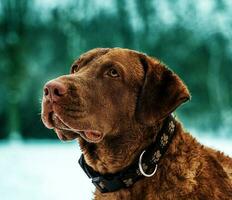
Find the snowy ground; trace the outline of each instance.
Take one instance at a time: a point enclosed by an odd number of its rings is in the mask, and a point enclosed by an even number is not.
[[[87,200],[91,199],[94,188],[79,166],[78,159],[81,153],[76,143],[65,143],[50,141],[40,143],[36,142],[20,143],[10,143],[0,144],[0,200]]]
[[[21,142],[0,142],[0,200],[87,200],[91,199],[94,188],[87,177],[80,168],[78,164],[78,159],[81,153],[76,142],[68,143],[49,141],[38,142],[39,141]],[[232,140],[205,138],[201,138],[200,141],[209,146],[214,147],[223,151],[232,156]]]

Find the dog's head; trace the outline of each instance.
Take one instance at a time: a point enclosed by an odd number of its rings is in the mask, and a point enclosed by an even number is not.
[[[89,142],[99,142],[107,136],[111,136],[121,131],[125,130],[128,124],[135,123],[142,124],[146,126],[152,126],[156,123],[162,120],[172,112],[179,106],[190,98],[187,88],[177,75],[170,70],[157,60],[138,52],[126,49],[116,48],[109,49],[107,48],[98,48],[87,52],[74,62],[71,68],[71,73],[67,75],[61,76],[48,82],[44,87],[44,93],[42,105],[42,118],[43,122],[47,128],[53,128],[61,140],[71,140],[81,136]]]

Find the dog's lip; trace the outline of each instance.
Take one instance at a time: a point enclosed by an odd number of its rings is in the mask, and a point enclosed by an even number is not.
[[[81,137],[82,137],[89,142],[96,143],[100,142],[103,138],[104,134],[102,132],[95,130],[80,130],[82,131],[77,131],[80,133]]]
[[[97,143],[101,141],[103,137],[103,134],[101,132],[94,130],[74,130],[70,129],[58,128],[55,127],[54,129],[57,134],[58,138],[63,141],[73,140],[77,138],[78,138],[79,135],[87,141],[93,143]]]
[[[57,134],[58,138],[62,141],[68,141],[76,139],[79,135],[77,133],[70,130],[66,130],[58,128],[54,128],[54,130]]]
[[[89,142],[96,143],[101,141],[103,137],[103,133],[97,130],[87,129],[89,130],[83,130],[75,129],[65,124],[62,120],[56,113],[52,112],[50,113],[49,114],[49,122],[53,124],[53,128],[57,134],[58,138],[63,141],[73,140],[77,138],[79,135],[87,141]]]
[[[42,121],[45,126],[49,129],[53,129],[54,127],[54,123],[52,119],[53,112],[48,112],[50,113],[44,112],[42,112]]]

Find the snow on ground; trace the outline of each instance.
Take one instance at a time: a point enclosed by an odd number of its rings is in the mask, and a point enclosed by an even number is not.
[[[78,161],[79,157],[81,154],[78,146],[76,142],[68,143],[49,141],[32,141],[28,142],[0,142],[0,199],[3,200],[87,200],[92,199],[94,188],[90,181],[79,166]],[[232,156],[232,140],[205,138],[198,138],[202,143],[225,152],[227,154]]]
[[[94,188],[89,180],[79,166],[78,161],[79,157],[81,154],[77,144],[75,143],[64,143],[51,141],[38,143],[36,142],[20,143],[12,143],[0,144],[0,199],[3,200],[89,200],[93,196],[91,191],[94,191]]]

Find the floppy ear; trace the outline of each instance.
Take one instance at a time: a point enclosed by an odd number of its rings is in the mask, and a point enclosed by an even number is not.
[[[152,58],[142,54],[138,56],[144,69],[145,74],[144,77],[144,83],[141,89],[138,99],[135,115],[137,120],[141,123],[148,125],[154,125],[158,121],[162,120],[172,112],[183,103],[190,99],[190,95],[188,90],[186,86],[176,74],[159,62]]]

